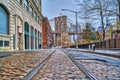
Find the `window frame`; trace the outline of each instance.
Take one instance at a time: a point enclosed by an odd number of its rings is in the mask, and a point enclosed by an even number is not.
[[[30,6],[30,14],[33,18],[33,8],[34,7]]]
[[[6,13],[6,26],[5,29],[6,27],[6,32],[0,31],[0,35],[1,34],[9,35],[9,14],[5,7],[1,5],[0,4],[1,9],[3,9],[5,15]],[[0,23],[0,25],[1,25],[1,24]],[[5,25],[4,24],[4,26],[5,26]]]
[[[24,8],[27,12],[29,8],[29,5],[28,0],[24,0]]]
[[[18,3],[22,4],[22,0],[17,0],[18,2]]]
[[[34,20],[37,21],[37,14],[38,13],[34,12]]]
[[[0,47],[3,47],[3,40],[0,40]]]
[[[9,41],[4,41],[4,47],[9,47]]]

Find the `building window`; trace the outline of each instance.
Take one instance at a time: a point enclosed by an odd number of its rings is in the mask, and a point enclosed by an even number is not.
[[[0,6],[0,33],[3,34],[7,34],[7,36],[9,31],[8,24],[8,14],[4,8]]]
[[[35,11],[34,14],[34,20],[37,21],[37,15]]]
[[[41,0],[39,3],[39,11],[41,11]]]
[[[27,22],[25,22],[25,32],[29,32],[29,26]]]
[[[28,10],[28,0],[24,0],[24,6],[25,10],[29,11]]]
[[[9,41],[4,41],[4,46],[7,47],[9,46]]]
[[[29,31],[29,25],[26,21],[24,25],[25,29],[24,28],[25,32],[24,30],[25,34],[24,35],[25,43],[25,49],[29,49],[29,36],[30,38]]]
[[[38,18],[38,25],[40,20],[38,16]]]
[[[33,16],[33,9],[30,5],[30,15]]]
[[[36,3],[36,0],[33,1]]]
[[[34,49],[34,29],[31,25],[31,49]]]
[[[37,22],[38,20],[38,15],[37,17]]]
[[[39,19],[39,24],[41,27],[42,23]]]
[[[37,30],[35,28],[35,49],[37,49]]]
[[[0,47],[3,47],[3,41],[0,41]]]
[[[38,23],[41,27],[41,21],[39,17],[38,18]]]
[[[39,30],[38,32],[38,49],[42,48],[41,47],[41,36]]]
[[[22,4],[22,0],[16,0],[21,4]]]

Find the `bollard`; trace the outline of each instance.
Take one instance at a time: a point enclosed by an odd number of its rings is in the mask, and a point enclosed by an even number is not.
[[[92,50],[95,51],[95,44],[92,44]]]
[[[90,44],[89,46],[89,51],[90,49]]]

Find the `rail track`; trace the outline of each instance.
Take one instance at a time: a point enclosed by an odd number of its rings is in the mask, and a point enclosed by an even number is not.
[[[96,77],[85,68],[84,68],[82,64],[78,63],[74,58],[75,57],[73,57],[69,54],[63,50],[63,52],[67,54],[68,56],[79,69],[89,78],[91,79],[89,80],[100,80]]]
[[[120,80],[120,62],[116,60],[110,60],[113,58],[107,59],[107,57],[103,58],[100,58],[101,54],[97,56],[99,57],[93,56],[97,54],[93,54],[84,52],[74,51],[65,49],[61,50],[57,49],[59,50],[51,50],[40,52],[42,54],[39,54],[39,52],[28,54],[30,53],[20,54],[15,54],[9,57],[4,58],[0,58],[1,63],[0,66],[0,79],[5,80],[3,79],[26,80],[70,80],[68,79],[73,80]]]
[[[36,67],[29,73],[28,74],[23,80],[35,80],[33,79],[38,73],[39,75],[39,72],[45,65],[50,59],[51,57],[55,52],[54,50],[54,52],[45,58],[42,62],[43,63],[41,63]],[[67,54],[67,55],[72,61],[79,69],[79,70],[83,72],[83,74],[85,74],[87,78],[87,80],[99,80],[97,78],[86,69],[80,64],[76,61],[75,60],[75,59],[64,51],[61,51],[66,54]],[[78,80],[82,80],[80,79],[82,78],[78,79]],[[47,78],[45,79],[47,80]],[[59,64],[60,64],[60,63],[59,62]],[[63,72],[64,72],[64,71],[63,70]],[[54,75],[55,75],[55,74],[54,73]],[[65,77],[65,76],[64,75],[64,77]],[[55,78],[55,80],[56,80],[56,79]]]
[[[45,64],[50,58],[55,51],[54,51],[49,55],[37,66],[30,72],[29,72],[27,76],[24,76],[26,77],[22,80],[31,80],[37,73]]]
[[[73,63],[74,61],[79,67],[79,65],[87,69],[87,71],[88,71],[97,77],[97,79],[102,80],[120,80],[120,59],[117,57],[112,57],[104,55],[93,54],[91,53],[85,52],[81,52],[77,50],[78,51],[72,50],[64,50],[67,54],[69,56],[73,59]]]
[[[33,69],[35,68],[36,69],[39,67],[38,65],[43,62],[45,58],[53,52],[55,51],[52,49],[44,49],[46,50],[41,50],[37,51],[39,50],[31,51],[27,51],[17,52],[11,53],[13,52],[9,53],[6,53],[6,54],[2,53],[5,55],[5,56],[1,57],[0,60],[0,80],[23,80],[26,76],[27,75],[32,72],[32,70],[34,73],[35,69],[34,72]],[[6,55],[7,54],[11,54],[10,56],[6,56]],[[35,67],[37,66],[37,68]]]

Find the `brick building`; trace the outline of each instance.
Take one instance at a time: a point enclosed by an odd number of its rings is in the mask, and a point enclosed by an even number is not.
[[[42,18],[41,9],[41,0],[0,0],[0,51],[11,50],[24,50],[39,49],[41,46],[41,31],[42,33],[41,28],[42,28],[41,25]]]
[[[42,42],[43,48],[48,48],[52,47],[53,44],[54,46],[54,39],[51,27],[49,22],[47,18],[45,16],[42,21]]]

